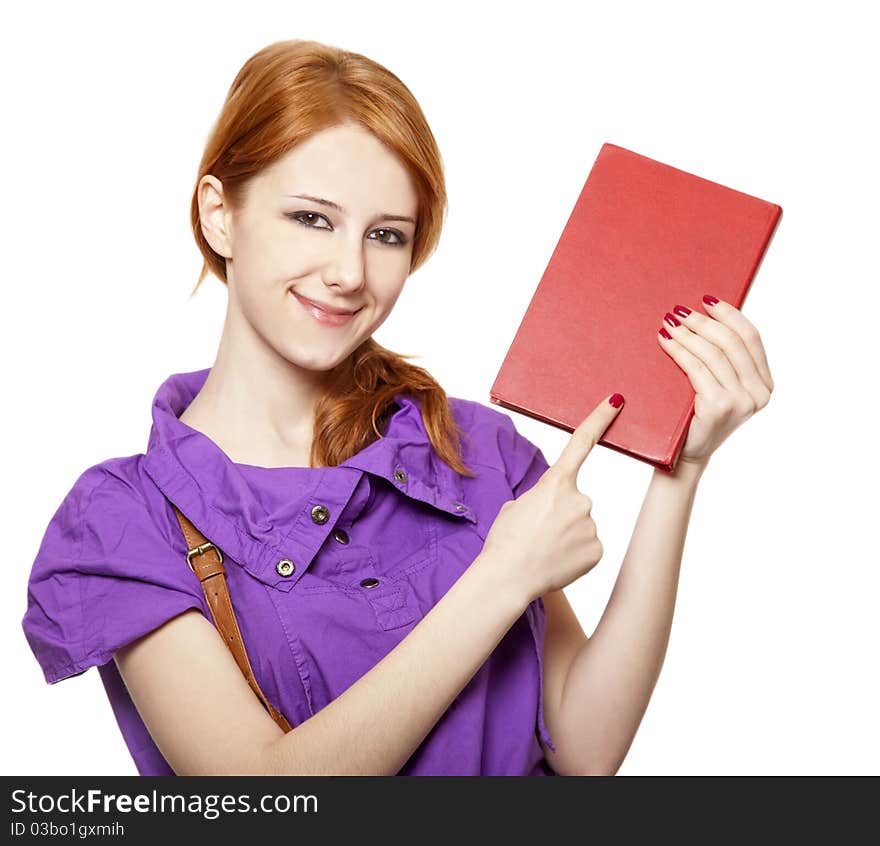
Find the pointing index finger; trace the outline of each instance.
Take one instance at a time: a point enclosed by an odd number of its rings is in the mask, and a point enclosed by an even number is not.
[[[578,426],[573,432],[569,441],[554,465],[575,479],[585,459],[621,410],[624,399],[623,395],[615,393],[606,397]]]

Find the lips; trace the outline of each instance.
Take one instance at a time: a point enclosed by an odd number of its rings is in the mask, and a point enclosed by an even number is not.
[[[325,306],[302,296],[296,293],[291,290],[290,292],[298,302],[301,307],[319,323],[327,327],[337,327],[345,325],[353,320],[353,316],[361,309],[354,311],[335,308],[331,311],[329,306]]]
[[[359,309],[355,310],[336,308],[315,300],[303,296],[293,291],[294,296],[306,305],[312,306],[319,309],[324,312],[331,315],[341,315],[343,316],[355,314]]]

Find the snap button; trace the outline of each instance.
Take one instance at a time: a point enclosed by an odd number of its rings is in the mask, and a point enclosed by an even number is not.
[[[461,503],[454,503],[455,509],[460,512],[463,511],[467,510],[467,506]]]
[[[407,477],[405,472],[401,470],[396,470],[394,473],[395,479],[400,482],[405,482]]]
[[[329,510],[323,505],[320,504],[313,507],[311,511],[311,517],[314,523],[318,524],[322,524],[326,523],[330,515]]]
[[[360,583],[361,587],[370,588],[377,586],[379,583],[378,579],[373,578],[367,578],[361,581]]]
[[[276,570],[278,574],[285,577],[289,576],[295,572],[295,565],[290,559],[281,559],[276,566]]]
[[[336,541],[342,544],[349,544],[349,535],[345,530],[341,529],[334,529],[333,536]]]

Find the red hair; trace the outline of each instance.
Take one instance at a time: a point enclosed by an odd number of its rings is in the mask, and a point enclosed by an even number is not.
[[[266,46],[246,61],[234,80],[203,152],[191,204],[191,225],[204,263],[192,295],[210,271],[227,285],[225,258],[214,251],[202,232],[198,200],[198,183],[209,173],[222,182],[225,198],[233,207],[242,207],[249,180],[315,133],[343,123],[356,123],[368,130],[396,154],[409,172],[418,197],[418,216],[410,268],[410,274],[428,259],[438,243],[447,205],[443,165],[437,144],[419,104],[404,83],[387,68],[362,55],[310,40],[284,40]],[[449,409],[447,394],[425,369],[405,361],[414,356],[395,353],[381,346],[371,336],[331,372],[329,389],[316,406],[310,466],[336,466],[382,436],[381,428],[394,410],[393,395],[404,392],[419,398],[426,431],[437,454],[460,475],[474,476],[461,459],[460,431]]]

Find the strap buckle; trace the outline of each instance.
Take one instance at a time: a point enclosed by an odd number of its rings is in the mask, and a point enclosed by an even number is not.
[[[221,565],[223,561],[222,553],[214,544],[209,541],[189,550],[186,557],[188,566],[195,574],[195,570],[192,561],[193,556],[202,554],[210,549],[215,549],[219,558]]]

